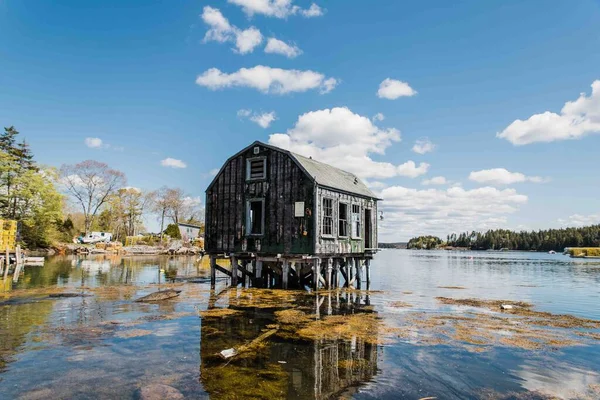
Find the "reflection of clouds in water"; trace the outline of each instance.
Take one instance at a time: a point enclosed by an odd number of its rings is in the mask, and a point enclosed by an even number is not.
[[[596,372],[575,367],[565,363],[560,363],[555,360],[545,360],[548,362],[542,362],[534,364],[528,361],[520,366],[521,367],[513,372],[523,380],[522,386],[530,391],[538,391],[549,395],[567,399],[581,396],[587,392],[591,385],[596,385],[600,383],[600,374]]]
[[[179,326],[175,323],[165,324],[163,323],[157,328],[153,330],[153,334],[160,337],[173,336],[178,332],[179,328]]]
[[[105,273],[109,272],[111,268],[111,264],[109,260],[81,260],[80,267],[92,273],[100,272]]]

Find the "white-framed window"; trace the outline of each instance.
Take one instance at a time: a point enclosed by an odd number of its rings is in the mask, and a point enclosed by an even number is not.
[[[255,158],[247,159],[247,180],[258,180],[266,178],[267,162],[266,157],[259,157]]]
[[[353,204],[352,207],[352,213],[351,218],[352,222],[351,227],[352,225],[352,231],[351,233],[353,238],[360,238],[361,236],[360,218],[361,212],[361,208],[359,204]]]
[[[333,199],[329,198],[323,198],[322,201],[323,216],[322,219],[322,234],[330,236],[333,235]]]
[[[249,236],[260,236],[264,235],[265,217],[265,206],[264,199],[252,199],[247,201],[247,213],[246,234]]]
[[[343,237],[348,237],[348,204],[340,202],[338,212],[338,236]]]

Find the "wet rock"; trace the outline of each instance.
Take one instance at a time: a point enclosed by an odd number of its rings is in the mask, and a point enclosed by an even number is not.
[[[181,293],[181,290],[177,290],[169,289],[168,290],[160,291],[153,293],[135,300],[137,302],[146,302],[159,301],[166,300],[171,298],[176,297]]]
[[[178,390],[170,386],[162,384],[150,384],[140,389],[140,400],[175,400],[184,399],[183,394]]]

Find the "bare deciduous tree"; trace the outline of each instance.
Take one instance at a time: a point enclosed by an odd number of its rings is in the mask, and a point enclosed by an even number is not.
[[[123,187],[126,183],[125,175],[120,171],[111,169],[107,164],[92,160],[87,160],[74,165],[62,165],[61,172],[62,181],[69,193],[82,208],[85,221],[85,229],[86,235],[90,230],[93,220],[101,206],[119,189]]]
[[[171,219],[174,224],[193,220],[197,220],[201,218],[201,210],[198,202],[188,195],[180,188],[173,188],[163,187],[153,193],[152,210],[159,215],[161,223],[161,242],[164,229],[164,223],[165,217]]]

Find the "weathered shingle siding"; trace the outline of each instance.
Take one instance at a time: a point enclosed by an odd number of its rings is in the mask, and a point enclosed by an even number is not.
[[[377,239],[377,203],[375,200],[340,192],[326,188],[317,187],[318,206],[318,225],[316,241],[316,254],[359,254],[365,252],[365,221],[365,209],[371,209],[371,227],[372,231],[371,238],[372,247],[376,247]],[[333,199],[333,234],[330,236],[323,235],[323,198],[329,198]],[[348,228],[348,237],[339,237],[339,202],[349,204],[348,218],[350,226]],[[351,228],[352,215],[351,204],[357,204],[361,206],[360,219],[360,239],[351,238]]]
[[[311,254],[314,247],[312,241],[313,233],[312,218],[308,216],[301,218],[294,217],[294,203],[302,200],[311,211],[314,203],[313,190],[313,182],[286,153],[258,145],[261,149],[259,156],[267,159],[267,175],[265,180],[253,181],[246,181],[246,160],[258,156],[253,153],[253,147],[231,159],[224,166],[207,192],[206,201],[206,230],[205,247],[209,253],[256,252],[256,241],[260,239],[260,253],[281,254]],[[265,229],[263,238],[246,237],[246,201],[255,198],[265,198]],[[303,230],[307,230],[307,236],[303,235]]]

